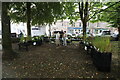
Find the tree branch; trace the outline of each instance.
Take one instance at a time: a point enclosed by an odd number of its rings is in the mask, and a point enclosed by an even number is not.
[[[79,12],[82,22],[83,20],[83,1],[80,5],[80,1],[78,4],[79,4]]]
[[[85,2],[85,6],[84,13],[84,21],[86,21],[87,23],[88,15],[88,2]]]
[[[115,2],[115,3],[109,6],[105,9],[101,9],[100,11],[94,13],[92,17],[88,19],[88,21],[93,18],[96,14],[101,13],[103,11],[104,11],[109,8],[119,3],[120,3],[120,0],[119,2]]]

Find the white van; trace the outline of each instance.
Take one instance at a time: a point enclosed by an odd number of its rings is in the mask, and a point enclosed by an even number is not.
[[[112,37],[111,32],[112,31],[102,31],[101,33],[97,34],[96,35],[96,36],[107,37]]]

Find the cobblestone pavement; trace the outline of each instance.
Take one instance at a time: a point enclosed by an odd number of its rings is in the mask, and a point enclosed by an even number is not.
[[[68,45],[67,47],[64,46],[56,47],[56,45],[47,43],[40,46],[34,47],[35,46],[30,47],[28,52],[26,51],[21,51],[21,52],[17,50],[17,46],[16,48],[14,44],[15,51],[16,49],[19,53],[20,58],[15,59],[12,61],[4,61],[3,59],[2,73],[2,77],[5,78],[114,78],[118,77],[117,74],[117,67],[116,65],[112,63],[112,68],[111,72],[99,72],[95,67],[92,62],[90,55],[87,55],[87,54],[77,43]]]

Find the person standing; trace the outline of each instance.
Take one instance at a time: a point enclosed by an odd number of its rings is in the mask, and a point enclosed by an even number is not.
[[[63,35],[64,33],[62,29],[60,32],[60,44],[63,45]]]
[[[56,35],[56,41],[55,41],[57,46],[61,45],[60,44],[60,35],[59,31]]]
[[[67,36],[66,31],[64,31],[63,38],[63,45],[66,46],[67,46]]]
[[[23,35],[22,31],[19,32],[21,33],[17,36],[21,38]]]

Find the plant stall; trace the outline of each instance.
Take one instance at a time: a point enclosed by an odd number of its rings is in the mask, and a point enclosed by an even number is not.
[[[109,37],[95,37],[91,39],[87,39],[86,41],[82,41],[81,40],[80,45],[82,45],[87,52],[89,54],[90,54],[91,57],[93,61],[93,63],[99,71],[101,71],[110,72],[111,70],[111,58],[112,60],[111,46]]]

